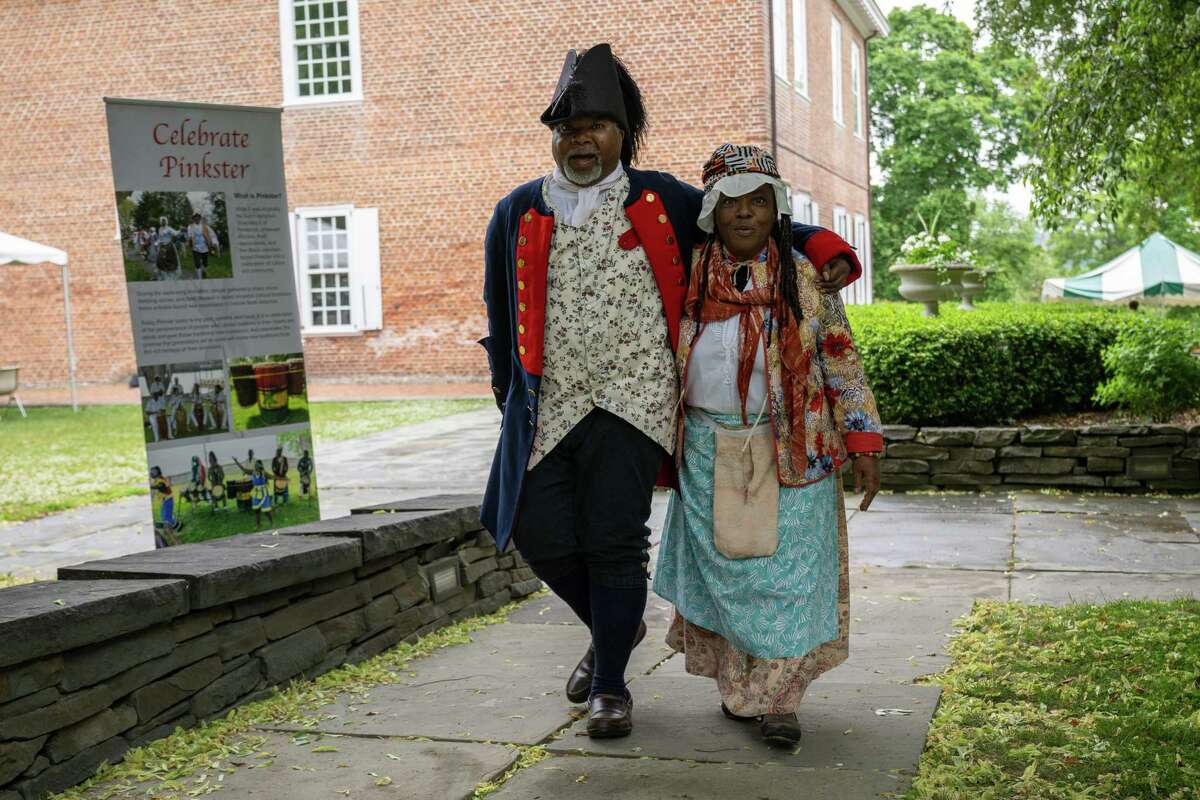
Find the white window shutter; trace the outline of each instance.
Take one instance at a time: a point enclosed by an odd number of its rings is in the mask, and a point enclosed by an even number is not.
[[[811,213],[811,218],[810,223],[815,226],[820,226],[819,203],[814,200],[810,203]]]
[[[358,294],[353,300],[361,305],[357,318],[359,330],[378,330],[382,328],[382,301],[377,208],[355,208],[351,216],[352,235],[351,242],[351,260],[352,290]]]

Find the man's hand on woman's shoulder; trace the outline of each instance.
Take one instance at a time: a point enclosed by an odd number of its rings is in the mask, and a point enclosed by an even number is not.
[[[851,265],[846,257],[836,257],[817,270],[816,284],[820,291],[828,294],[837,292],[844,287],[851,270]]]

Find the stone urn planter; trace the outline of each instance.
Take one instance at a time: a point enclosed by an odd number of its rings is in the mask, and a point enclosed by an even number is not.
[[[962,276],[961,301],[959,308],[963,310],[976,310],[972,300],[982,294],[986,287],[986,281],[987,273],[981,269],[968,269]]]
[[[964,274],[974,270],[966,263],[952,263],[935,266],[927,264],[899,264],[892,265],[888,271],[898,274],[900,278],[899,294],[908,301],[923,303],[925,316],[937,316],[939,312],[938,303],[962,294]]]

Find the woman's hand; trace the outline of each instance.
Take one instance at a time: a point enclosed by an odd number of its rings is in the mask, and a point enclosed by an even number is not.
[[[875,456],[864,455],[854,458],[852,465],[856,493],[865,492],[858,510],[867,511],[880,487],[880,475],[879,458]]]
[[[851,271],[850,263],[843,255],[833,259],[819,269],[815,281],[820,291],[827,294],[839,291],[844,285]]]

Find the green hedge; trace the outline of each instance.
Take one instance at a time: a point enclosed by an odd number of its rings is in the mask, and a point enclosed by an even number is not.
[[[1029,416],[1092,409],[1095,389],[1106,377],[1101,352],[1138,313],[1122,307],[1100,307],[1065,304],[980,304],[974,312],[963,312],[946,302],[939,317],[923,318],[919,305],[907,303],[885,303],[848,308],[854,336],[885,423],[920,425],[998,425]]]

